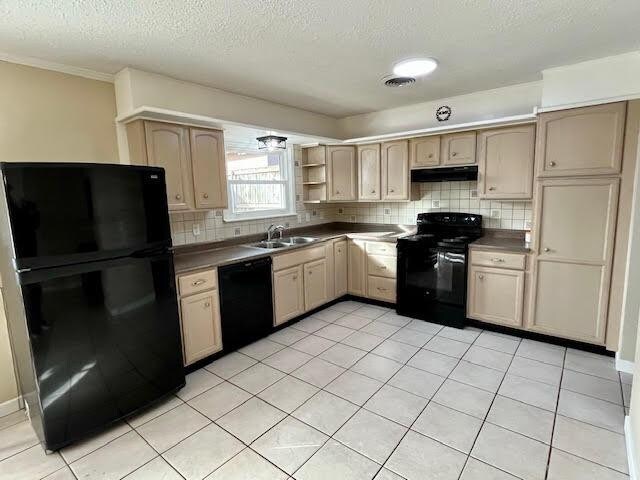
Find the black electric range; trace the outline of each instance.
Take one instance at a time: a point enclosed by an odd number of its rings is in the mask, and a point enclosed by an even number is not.
[[[466,300],[468,244],[481,237],[483,233],[481,215],[453,212],[439,212],[437,213],[420,213],[417,217],[417,234],[398,239],[397,300],[396,310],[399,314],[459,328],[466,324]]]

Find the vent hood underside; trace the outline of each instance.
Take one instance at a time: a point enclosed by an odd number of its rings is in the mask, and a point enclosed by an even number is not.
[[[411,171],[411,182],[429,182],[452,181],[462,181],[477,180],[478,174],[478,168],[475,164],[471,166],[449,167],[420,169]]]

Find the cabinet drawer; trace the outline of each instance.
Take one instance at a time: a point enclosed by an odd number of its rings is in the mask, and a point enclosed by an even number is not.
[[[525,269],[526,254],[507,253],[496,251],[481,251],[471,250],[471,264],[474,265],[488,266],[500,268],[505,268],[523,270]]]
[[[395,303],[396,299],[396,280],[394,279],[378,277],[369,275],[367,285],[368,297],[385,301]]]
[[[383,255],[390,255],[395,256],[397,255],[396,244],[389,242],[366,242],[366,251],[368,254]]]
[[[208,270],[187,275],[182,275],[178,276],[179,295],[183,296],[199,292],[217,288],[217,269]]]
[[[368,274],[376,276],[392,278],[396,278],[396,271],[397,261],[395,257],[382,255],[376,255],[368,254]]]
[[[324,243],[319,246],[297,250],[293,252],[278,255],[273,257],[273,270],[276,271],[316,260],[321,258],[325,258],[325,245]]]

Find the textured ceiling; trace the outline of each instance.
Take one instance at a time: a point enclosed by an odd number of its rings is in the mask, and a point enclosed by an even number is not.
[[[217,0],[0,0],[0,49],[6,53],[35,57],[51,61],[111,73],[129,66],[338,117],[539,79],[541,69],[639,49],[640,0]],[[434,56],[441,62],[438,70],[409,89],[391,89],[381,86],[381,77],[389,73],[394,61],[418,55]]]

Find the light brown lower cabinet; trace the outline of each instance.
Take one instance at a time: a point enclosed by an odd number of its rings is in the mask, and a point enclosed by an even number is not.
[[[300,265],[278,271],[273,274],[274,305],[275,313],[275,325],[279,325],[304,313],[305,309],[305,298],[303,272],[303,266]]]
[[[366,296],[366,291],[367,287],[366,282],[366,267],[365,242],[357,240],[348,240],[348,293],[359,296]]]
[[[320,259],[304,265],[304,303],[306,311],[311,310],[329,301],[327,290],[326,259]]]
[[[523,315],[524,283],[525,275],[524,271],[472,265],[469,271],[468,294],[468,316],[478,320],[501,324],[513,327],[521,327]]]
[[[533,315],[527,328],[541,333],[573,339],[591,343],[603,344],[605,339],[607,306],[609,294],[610,268],[606,265],[575,263],[538,259],[534,276]]]
[[[347,240],[339,240],[334,243],[334,257],[335,295],[336,298],[347,294],[348,290],[348,263]]]
[[[221,332],[220,312],[218,290],[214,289],[180,298],[181,321],[184,359],[185,366],[199,360],[222,350],[223,346]]]

